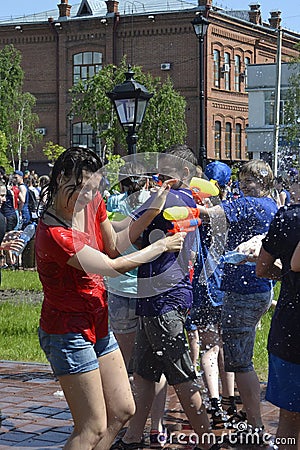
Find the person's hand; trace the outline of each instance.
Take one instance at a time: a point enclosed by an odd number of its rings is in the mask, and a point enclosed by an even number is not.
[[[187,233],[185,232],[179,232],[165,238],[165,243],[166,247],[165,251],[170,252],[178,252],[182,249],[185,237]]]
[[[235,250],[241,253],[245,253],[245,259],[241,264],[245,263],[246,262],[256,262],[258,258],[258,256],[260,252],[262,241],[265,235],[261,234],[262,235],[257,235],[253,237],[247,241],[240,244]]]
[[[171,187],[176,183],[178,183],[178,179],[171,179],[164,181],[161,186],[158,186],[151,189],[151,195],[153,195],[153,200],[150,207],[152,209],[158,209],[160,212],[163,209],[167,195]]]
[[[2,243],[0,245],[0,249],[3,250],[7,250],[19,252],[22,248],[24,245],[24,240],[23,240],[19,238],[21,233],[21,231],[16,231],[12,230],[14,231],[7,232],[4,236]]]

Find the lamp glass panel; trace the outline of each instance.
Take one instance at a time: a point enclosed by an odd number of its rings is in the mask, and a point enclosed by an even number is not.
[[[133,124],[135,119],[135,99],[122,99],[118,100],[115,100],[115,105],[118,113],[119,119],[122,125],[131,124]]]
[[[138,102],[137,111],[136,120],[136,124],[141,125],[141,124],[143,120],[147,105],[147,100],[145,100],[139,99]]]

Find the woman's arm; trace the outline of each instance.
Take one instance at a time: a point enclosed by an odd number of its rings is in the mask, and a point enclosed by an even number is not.
[[[178,233],[171,236],[161,239],[141,250],[128,255],[113,259],[99,251],[88,246],[84,246],[83,249],[69,259],[68,264],[80,270],[82,270],[88,273],[95,273],[105,276],[116,277],[156,258],[166,251],[176,252],[181,250],[186,233]]]
[[[300,272],[300,240],[292,256],[291,261],[291,269],[295,272]]]
[[[274,264],[276,260],[276,258],[262,248],[261,249],[258,258],[256,261],[256,274],[258,277],[267,278],[275,280],[281,280],[281,270],[278,266]]]

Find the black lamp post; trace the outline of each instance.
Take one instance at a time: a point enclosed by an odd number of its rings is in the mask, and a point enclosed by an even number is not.
[[[125,82],[114,87],[113,91],[107,93],[107,95],[113,103],[115,109],[120,123],[123,129],[127,134],[128,154],[135,154],[136,152],[137,132],[143,121],[149,99],[154,95],[148,92],[145,87],[133,79],[134,73],[129,65],[128,70],[125,74],[126,78]]]
[[[69,122],[69,131],[70,137],[69,135],[70,139],[70,147],[72,147],[73,143],[73,122],[74,116],[72,112],[69,112],[68,117],[67,115]]]
[[[199,162],[205,171],[207,161],[206,140],[205,107],[205,100],[204,77],[204,39],[206,35],[209,23],[207,19],[200,14],[193,19],[192,24],[196,35],[199,41],[199,87],[200,109],[200,141],[199,158]]]

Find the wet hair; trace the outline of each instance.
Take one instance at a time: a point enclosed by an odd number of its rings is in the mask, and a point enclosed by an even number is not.
[[[254,177],[261,184],[264,195],[271,194],[274,182],[274,178],[272,170],[269,164],[262,160],[258,160],[254,159],[247,162],[242,165],[239,171],[239,176],[245,176],[249,175]]]
[[[162,152],[162,155],[171,155],[175,157],[174,160],[178,162],[175,163],[179,170],[183,169],[183,164],[187,164],[189,168],[191,177],[196,176],[196,170],[198,163],[196,156],[192,149],[185,144],[175,144]]]
[[[141,164],[137,163],[128,162],[120,167],[119,174],[119,182],[124,189],[125,186],[128,197],[128,201],[130,205],[131,198],[130,197],[133,193],[138,192],[143,189],[147,182],[147,177],[145,174],[145,168]]]
[[[43,187],[40,196],[40,200],[43,207],[43,212],[52,205],[53,201],[58,190],[59,184],[58,180],[59,176],[64,176],[67,180],[72,178],[74,175],[75,183],[68,196],[68,202],[76,190],[81,184],[83,179],[83,172],[84,170],[91,173],[97,172],[102,166],[101,160],[95,152],[88,148],[78,147],[71,147],[62,153],[55,162],[54,166],[52,170],[49,183]]]

